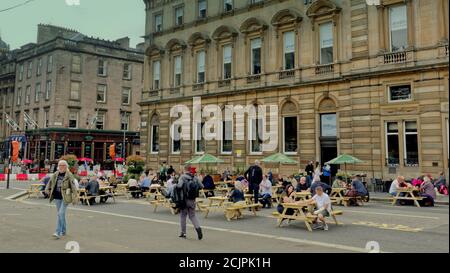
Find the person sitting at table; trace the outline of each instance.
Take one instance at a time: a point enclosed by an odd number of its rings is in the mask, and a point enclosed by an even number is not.
[[[397,194],[397,190],[402,188],[406,188],[407,186],[406,181],[405,183],[405,178],[402,176],[398,176],[397,179],[396,179],[391,183],[389,191],[389,194],[395,197]]]
[[[116,176],[115,176],[111,174],[110,176],[109,174],[108,181],[110,185],[111,186],[115,188],[117,187],[118,182]]]
[[[268,179],[268,175],[263,175],[263,179],[261,183],[260,184],[260,193],[261,199],[260,203],[262,203],[264,209],[267,205],[267,208],[271,208],[272,206],[272,184],[270,180]]]
[[[84,177],[80,179],[79,185],[79,189],[85,189],[87,185],[89,180],[88,179],[87,177]]]
[[[141,195],[144,192],[148,192],[150,189],[150,185],[151,183],[149,177],[144,175],[141,175],[141,179],[139,185],[140,191],[141,189]]]
[[[221,181],[228,181],[232,180],[230,173],[229,169],[228,171],[228,166],[227,169],[226,167],[221,177]]]
[[[310,188],[311,193],[313,196],[317,193],[315,193],[315,189],[320,186],[324,191],[325,193],[330,194],[332,190],[332,188],[327,184],[321,181],[320,182],[320,177],[316,176],[315,176],[316,178],[313,182]]]
[[[305,201],[309,204],[315,204],[317,208],[317,210],[312,213],[318,217],[314,221],[313,229],[317,229],[322,228],[326,231],[328,230],[328,226],[325,220],[325,217],[327,217],[331,215],[332,210],[331,201],[328,195],[324,192],[323,188],[319,186],[319,187],[316,188],[316,193],[312,198],[312,199]],[[319,223],[316,222],[321,222]]]
[[[174,187],[176,184],[178,180],[178,176],[177,178],[175,172],[171,172],[168,177],[168,179],[166,183],[166,189],[161,189],[162,194],[167,198],[171,198]]]
[[[418,201],[421,206],[434,206],[434,202],[436,198],[436,192],[433,184],[428,176],[425,176],[423,182],[420,187],[420,196],[424,198],[423,199]]]
[[[154,169],[149,169],[148,175],[147,176],[150,182],[150,184],[159,184],[159,180],[157,175],[156,174],[153,170]]]
[[[425,176],[423,175],[419,176],[418,178],[414,178],[411,182],[412,186],[416,187],[416,188],[420,189],[421,184],[423,183],[424,179]]]
[[[334,181],[332,185],[332,188],[346,188],[346,183],[344,181],[342,176],[337,176],[337,177]]]
[[[295,193],[294,188],[292,184],[288,184],[282,194],[281,199],[282,199],[282,203],[294,203],[295,201]],[[278,203],[277,210],[280,214],[283,213],[284,209],[283,205]],[[288,208],[285,214],[288,215],[293,215],[294,213],[294,209],[290,208]]]
[[[247,179],[244,178],[244,179],[240,181],[241,185],[242,185],[242,189],[244,192],[244,193],[248,191],[249,187],[249,181],[248,183]]]
[[[361,176],[358,175],[354,176],[352,182],[350,186],[350,190],[347,191],[345,195],[347,197],[358,197],[358,196],[362,197],[367,196],[368,193],[367,190],[362,182],[361,183],[360,177]],[[358,205],[357,200],[353,198],[350,198],[349,201],[349,205],[359,206]]]
[[[439,178],[433,183],[438,193],[445,195],[448,195],[448,191],[445,174],[444,172],[440,172],[439,174]]]
[[[245,202],[244,191],[244,189],[241,181],[236,181],[234,185],[234,188],[228,195],[229,200],[234,203],[243,202]]]
[[[297,184],[296,191],[297,192],[307,191],[309,188],[308,184],[307,183],[307,179],[304,175],[302,178],[301,176],[299,183]]]
[[[211,175],[207,173],[206,176],[204,176],[202,181],[200,182],[203,184],[204,188],[203,187],[206,197],[210,197],[214,196],[214,192],[215,186],[214,181]]]
[[[91,205],[95,204],[95,196],[98,196],[99,192],[99,184],[97,180],[97,179],[94,178],[90,180],[86,186],[86,195],[89,196],[93,196],[93,198],[89,198],[88,201],[90,205]]]
[[[128,181],[127,186],[129,191],[132,191],[131,194],[133,198],[139,198],[141,196],[140,193],[139,189],[139,185],[136,179],[130,178]]]

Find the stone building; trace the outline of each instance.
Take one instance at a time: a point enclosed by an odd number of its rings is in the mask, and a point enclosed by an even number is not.
[[[142,76],[143,52],[143,44],[138,49],[130,48],[128,37],[113,41],[108,41],[97,38],[88,37],[77,31],[50,25],[38,24],[37,42],[22,46],[16,53],[15,87],[14,98],[8,97],[14,109],[8,113],[18,123],[22,131],[13,134],[21,133],[25,137],[24,158],[42,160],[54,160],[65,154],[74,154],[80,157],[92,158],[96,161],[103,161],[109,159],[109,145],[116,143],[116,156],[122,156],[122,151],[126,149],[126,155],[133,154],[139,151],[139,102],[143,84]]]
[[[144,0],[146,7],[146,46],[144,69],[144,88],[141,104],[141,154],[146,155],[148,167],[155,167],[164,160],[177,167],[195,155],[207,152],[218,156],[226,161],[218,168],[246,166],[274,152],[285,153],[301,163],[281,167],[281,173],[290,174],[302,171],[309,160],[317,160],[323,163],[339,154],[348,153],[362,159],[364,163],[346,167],[353,173],[364,173],[371,177],[386,179],[400,174],[411,177],[425,172],[436,173],[448,169],[448,67],[448,0],[380,0],[381,4],[369,6],[364,0],[319,0],[313,1],[281,0],[200,0],[170,1]],[[181,104],[192,108],[192,97],[201,97],[203,105],[275,105],[279,106],[278,149],[272,152],[261,152],[261,139],[253,140],[249,138],[253,131],[269,127],[257,120],[246,119],[245,128],[236,128],[234,120],[221,123],[224,132],[235,135],[244,130],[248,133],[245,140],[215,141],[173,140],[169,136],[175,120],[169,116],[171,107]],[[196,134],[203,125],[203,119],[189,133]]]

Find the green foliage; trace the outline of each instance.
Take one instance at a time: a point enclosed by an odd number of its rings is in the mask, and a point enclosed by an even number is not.
[[[72,169],[78,161],[77,157],[75,155],[71,154],[67,155],[65,155],[60,158],[60,160],[64,160],[67,161],[69,165],[69,169]]]
[[[145,165],[145,161],[144,158],[136,155],[131,156],[127,157],[126,162],[127,167],[128,165],[127,173],[129,176],[129,178],[133,178],[132,177],[136,179],[143,173]]]

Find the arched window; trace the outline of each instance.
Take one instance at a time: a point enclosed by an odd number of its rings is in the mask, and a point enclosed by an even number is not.
[[[230,79],[234,77],[234,70],[235,72],[234,63],[234,51],[236,39],[238,35],[237,31],[233,28],[228,26],[221,26],[215,30],[212,36],[216,43],[216,49],[218,56],[217,58],[218,62],[218,73],[217,77],[219,78],[219,87],[230,85]]]
[[[248,52],[245,59],[247,62],[248,71],[248,75],[254,76],[247,79],[252,81],[256,79],[260,81],[259,75],[264,73],[264,60],[263,56],[264,48],[264,36],[265,30],[269,27],[261,20],[253,17],[248,19],[241,25],[240,30],[245,36],[246,52]],[[253,77],[257,74],[257,78]]]

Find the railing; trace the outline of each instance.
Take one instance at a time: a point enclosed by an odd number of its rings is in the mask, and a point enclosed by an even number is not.
[[[404,51],[400,51],[402,52],[398,52],[386,53],[384,55],[384,64],[401,63],[402,63],[406,62],[407,58],[407,53]]]
[[[200,90],[204,90],[204,83],[197,83],[199,84],[194,84],[193,86],[193,90],[196,91]]]
[[[251,75],[247,77],[247,83],[251,83],[258,82],[261,80],[261,75]]]
[[[334,64],[328,64],[324,65],[317,65],[315,69],[315,74],[318,75],[332,73],[334,72]]]
[[[279,77],[280,81],[282,79],[291,78],[295,77],[295,70],[287,70],[279,72]]]
[[[220,80],[218,83],[218,87],[224,87],[229,86],[231,85],[231,81],[230,79],[226,79],[224,80]]]

